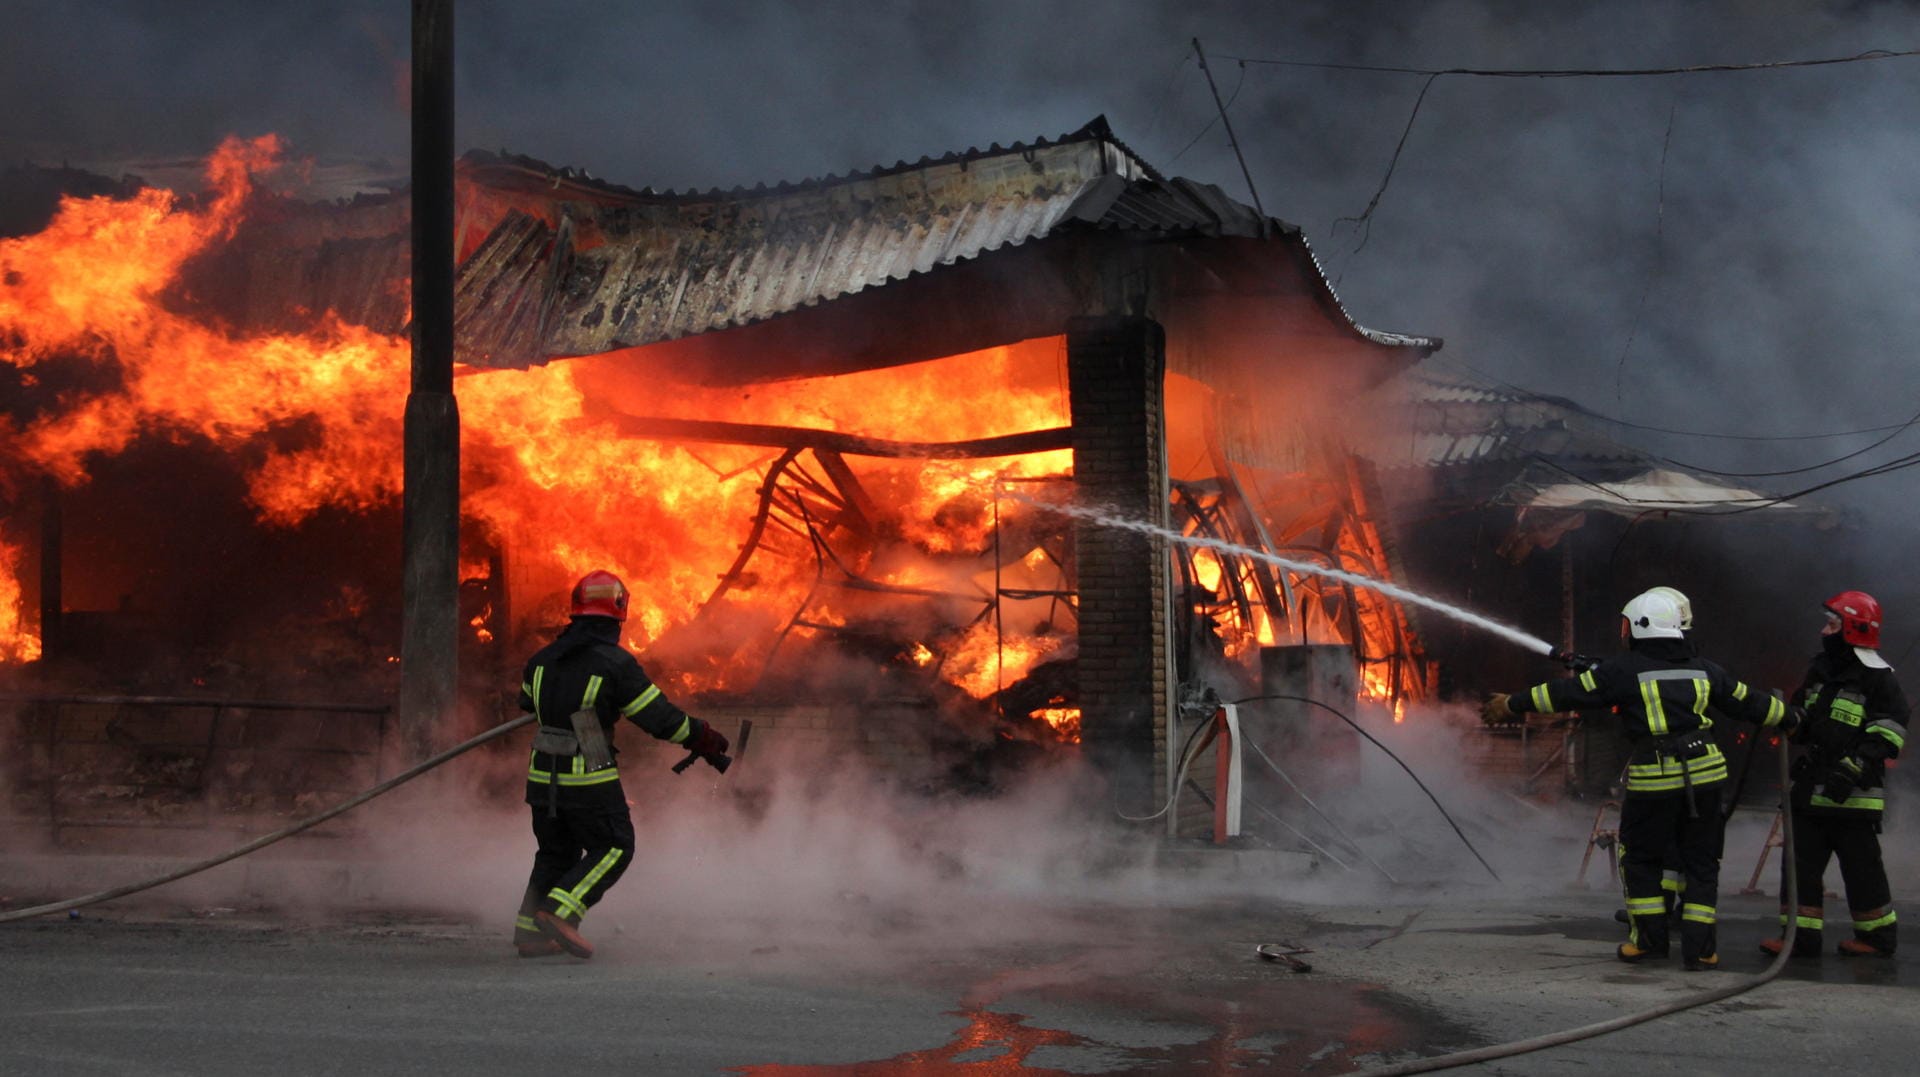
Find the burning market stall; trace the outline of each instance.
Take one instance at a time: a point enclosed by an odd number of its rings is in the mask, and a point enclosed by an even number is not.
[[[461,166],[456,227],[465,609],[474,700],[497,700],[520,655],[564,616],[557,598],[584,567],[609,567],[634,583],[633,640],[673,693],[719,718],[752,717],[773,737],[862,751],[903,773],[1013,744],[1083,742],[1134,810],[1170,791],[1181,688],[1260,686],[1288,646],[1345,648],[1344,692],[1397,706],[1431,693],[1432,671],[1405,611],[1378,596],[1221,549],[1178,546],[1047,510],[1062,501],[1369,576],[1395,575],[1370,467],[1340,446],[1359,421],[1339,405],[1439,344],[1362,329],[1340,307],[1298,231],[1205,185],[1161,176],[1096,121],[1072,135],[770,188],[692,194],[629,189],[521,158],[470,153]],[[23,388],[12,423],[4,583],[38,617],[6,626],[12,663],[37,658],[43,684],[96,686],[104,676],[96,633],[71,631],[95,608],[177,624],[196,595],[219,595],[186,663],[186,640],[149,625],[117,673],[147,689],[197,687],[216,666],[235,691],[307,676],[381,700],[394,650],[399,414],[405,388],[406,207],[398,196],[311,205],[254,190],[278,148],[263,140],[224,147],[206,201],[88,199],[7,251],[41,290],[64,243],[92,258],[91,290],[72,305],[36,291],[16,306],[62,315],[53,325],[20,320],[6,370]],[[139,240],[110,263],[140,274],[124,288],[78,218],[120,213]],[[218,510],[183,515],[168,492],[196,482],[221,486],[195,499]],[[145,557],[165,535],[209,563]],[[110,523],[106,505],[129,505],[136,534]]]

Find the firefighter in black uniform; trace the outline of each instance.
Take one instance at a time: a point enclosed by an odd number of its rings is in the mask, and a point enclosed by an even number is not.
[[[1815,656],[1793,702],[1805,708],[1807,719],[1794,738],[1806,751],[1795,763],[1790,798],[1795,851],[1794,864],[1782,863],[1782,924],[1790,911],[1798,917],[1793,956],[1817,956],[1822,950],[1824,873],[1830,858],[1837,857],[1852,918],[1853,936],[1837,943],[1842,955],[1892,955],[1896,949],[1897,923],[1878,838],[1885,799],[1886,762],[1903,748],[1909,707],[1889,664],[1878,654],[1881,608],[1872,595],[1847,590],[1826,601],[1821,653]],[[1786,909],[1786,871],[1795,871],[1799,904],[1795,911]],[[1778,955],[1784,940],[1771,938],[1760,945],[1765,952]]]
[[[626,717],[656,738],[679,744],[723,773],[729,763],[727,739],[702,720],[688,715],[666,699],[619,640],[630,593],[614,574],[596,570],[582,577],[571,592],[571,621],[555,640],[534,654],[525,666],[519,704],[538,717],[525,792],[538,849],[515,925],[514,942],[520,957],[535,957],[563,953],[589,958],[594,950],[577,929],[586,912],[606,894],[628,868],[636,844],[630,813],[614,760],[613,731],[618,720]]]
[[[1623,719],[1630,749],[1619,831],[1621,870],[1629,919],[1629,938],[1615,953],[1629,964],[1669,955],[1669,936],[1661,869],[1670,850],[1677,849],[1685,877],[1681,933],[1683,966],[1691,971],[1717,967],[1717,889],[1724,830],[1720,799],[1728,778],[1726,759],[1710,734],[1709,707],[1764,727],[1782,724],[1789,712],[1780,698],[1752,689],[1713,662],[1697,657],[1683,635],[1681,609],[1670,595],[1651,590],[1628,601],[1621,614],[1630,649],[1572,677],[1540,684],[1517,696],[1493,695],[1484,708],[1489,721],[1510,720],[1530,712],[1553,713],[1613,706]]]

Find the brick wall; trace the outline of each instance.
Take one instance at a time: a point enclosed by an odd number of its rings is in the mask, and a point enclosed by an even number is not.
[[[1157,808],[1167,779],[1165,736],[1167,685],[1167,558],[1161,543],[1142,534],[1080,520],[1074,530],[1079,616],[1078,668],[1083,739],[1089,759],[1110,775],[1122,811],[1139,815]],[[1068,368],[1076,490],[1079,504],[1164,526],[1169,522],[1163,408],[1165,337],[1159,324],[1144,317],[1077,317],[1068,324]]]

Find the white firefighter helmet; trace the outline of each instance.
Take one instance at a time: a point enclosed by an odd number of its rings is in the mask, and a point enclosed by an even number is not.
[[[1621,612],[1627,623],[1631,636],[1636,639],[1663,638],[1680,639],[1683,635],[1683,616],[1681,607],[1670,595],[1662,593],[1662,589],[1653,589],[1637,595],[1624,606]]]
[[[1679,612],[1679,628],[1684,632],[1691,631],[1694,626],[1690,601],[1687,596],[1676,588],[1660,586],[1649,589],[1647,593],[1664,595],[1672,600]]]

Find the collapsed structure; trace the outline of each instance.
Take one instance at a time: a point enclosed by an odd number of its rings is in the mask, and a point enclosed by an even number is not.
[[[1173,545],[1048,509],[1060,502],[1380,579],[1399,573],[1382,531],[1373,464],[1351,451],[1368,419],[1343,403],[1439,347],[1437,340],[1365,330],[1343,310],[1298,229],[1195,182],[1160,175],[1097,120],[1071,135],[771,188],[698,193],[633,190],[522,158],[472,153],[461,164],[457,226],[466,670],[483,719],[517,657],[557,623],[564,585],[586,567],[611,567],[636,585],[632,616],[646,660],[677,696],[717,717],[754,716],[770,735],[849,742],[901,768],[953,746],[1081,741],[1136,809],[1171,792],[1181,693],[1243,691],[1289,676],[1394,709],[1433,693],[1435,673],[1405,611],[1380,596],[1212,547]],[[324,204],[216,197],[141,334],[99,333],[105,348],[53,343],[118,376],[78,394],[25,391],[12,437],[23,449],[4,541],[25,607],[13,650],[65,686],[266,693],[318,668],[366,698],[385,691],[397,604],[397,425],[404,384],[406,201],[392,196]],[[129,416],[118,441],[76,418],[91,392]],[[131,520],[145,542],[197,551],[159,574],[125,533]],[[155,481],[196,489],[218,507],[183,519]],[[104,640],[144,665],[103,672]],[[264,632],[291,658],[278,667],[255,646]],[[108,522],[102,505],[141,502]]]

